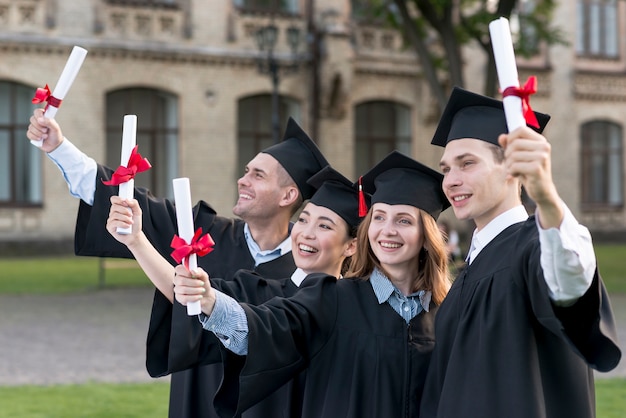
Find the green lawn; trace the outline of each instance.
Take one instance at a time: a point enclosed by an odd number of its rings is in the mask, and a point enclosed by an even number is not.
[[[43,258],[20,258],[6,259],[0,258],[0,293],[7,294],[46,294],[91,291],[104,286],[108,288],[118,287],[153,286],[134,260],[106,259],[105,263],[108,267],[104,271],[104,276],[101,276],[101,259],[93,257],[80,257],[70,256]]]
[[[169,389],[169,383],[158,382],[145,384],[97,384],[46,386],[32,386],[0,387],[0,418],[70,418],[74,417],[89,418],[154,418],[167,416]],[[597,405],[597,418],[622,418],[626,407],[626,379],[604,379],[596,381]]]
[[[626,411],[626,379],[598,379],[596,382],[596,392],[597,418],[620,418],[624,417],[624,411]]]
[[[622,244],[604,244],[595,246],[599,269],[601,275],[609,292],[612,293],[626,293],[626,245]]]
[[[135,418],[144,417],[148,418],[167,417],[169,394],[169,383],[157,382],[145,384],[107,384],[93,383],[78,385],[32,386],[0,387],[0,418],[75,418]]]

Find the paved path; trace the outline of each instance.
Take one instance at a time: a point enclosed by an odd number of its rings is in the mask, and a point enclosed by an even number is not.
[[[156,381],[147,374],[145,367],[145,343],[153,292],[149,287],[144,289],[101,290],[69,295],[21,296],[0,295],[0,385],[43,384],[96,382],[145,382]]]
[[[153,291],[149,289],[133,289],[129,290],[103,290],[69,295],[47,296],[12,296],[0,295],[0,385],[45,384],[96,382],[150,382],[156,380],[149,377],[145,369],[145,340]],[[618,323],[620,340],[626,353],[626,295],[616,295],[612,300]],[[622,360],[618,368],[609,373],[596,375],[601,378],[619,376],[626,377],[626,360]]]

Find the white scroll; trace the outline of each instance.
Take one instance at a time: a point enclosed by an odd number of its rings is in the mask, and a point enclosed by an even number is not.
[[[132,151],[136,144],[137,115],[125,115],[123,121],[122,145],[121,152],[121,166],[127,167]],[[119,189],[118,196],[124,199],[132,199],[134,196],[134,179],[131,179],[126,182],[119,184]],[[117,233],[124,234],[130,234],[132,231],[132,226],[124,228],[122,227],[117,227]]]
[[[194,234],[193,214],[189,178],[174,178],[173,185],[176,209],[176,214],[178,226],[178,234],[187,244],[191,244]],[[187,304],[187,312],[189,316],[201,314],[201,308],[200,301],[196,301]],[[197,257],[195,253],[188,256],[188,262],[189,270],[193,271],[197,269]]]
[[[501,17],[489,23],[489,28],[494,56],[499,80],[500,88],[503,91],[509,87],[520,87],[519,79],[510,28],[508,19]],[[522,126],[526,126],[526,121],[523,114],[522,100],[519,96],[510,95],[503,98],[503,103],[508,130],[510,132]]]
[[[66,64],[52,93],[53,97],[61,101],[64,99],[75,79],[82,65],[87,53],[87,50],[78,46],[74,46]],[[44,116],[48,118],[54,118],[58,109],[58,108],[48,103],[45,110]],[[43,141],[35,141],[31,140],[32,144],[39,147],[43,146]]]

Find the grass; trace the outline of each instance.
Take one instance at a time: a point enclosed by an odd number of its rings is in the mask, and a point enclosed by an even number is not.
[[[18,417],[39,418],[70,418],[74,417],[89,418],[110,418],[167,417],[169,394],[169,383],[158,382],[143,384],[111,384],[91,383],[79,385],[31,386],[0,387],[0,418],[14,418]]]
[[[93,257],[61,256],[63,257],[0,259],[0,294],[50,294],[80,292],[94,290],[100,288],[152,286],[150,282],[134,260],[108,259],[104,261],[107,266],[102,277],[100,267],[101,259]]]
[[[595,245],[596,255],[598,262],[599,270],[605,284],[609,293],[626,293],[626,244],[603,244],[601,245]]]
[[[92,383],[80,385],[34,386],[0,387],[0,418],[28,417],[33,418],[65,418],[70,417],[93,418],[110,418],[166,417],[168,408],[169,383],[158,382],[143,384],[100,384]],[[597,418],[621,418],[626,408],[626,379],[602,379],[596,381],[597,411]]]
[[[626,392],[626,379],[600,379],[596,381],[596,392],[597,418],[622,418],[626,409],[626,398],[624,395]]]

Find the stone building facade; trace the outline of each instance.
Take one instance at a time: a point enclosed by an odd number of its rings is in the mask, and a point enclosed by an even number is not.
[[[87,57],[56,117],[66,137],[97,162],[118,166],[123,114],[137,114],[139,151],[153,163],[152,171],[138,175],[136,184],[148,186],[158,195],[171,196],[171,178],[190,177],[193,200],[205,200],[223,215],[229,215],[236,198],[236,182],[247,160],[274,140],[272,120],[273,92],[277,91],[280,132],[292,115],[316,141],[331,163],[352,179],[390,151],[397,148],[436,168],[441,150],[429,145],[434,128],[434,108],[416,56],[403,46],[399,33],[358,20],[349,0],[263,0],[88,0],[79,2],[59,0],[0,0],[0,242],[30,246],[35,242],[71,242],[78,200],[69,196],[67,186],[55,165],[25,139],[33,91],[47,83],[53,88],[74,44],[88,49]],[[554,116],[546,133],[554,148],[553,170],[560,192],[576,216],[596,232],[626,231],[626,211],[624,207],[624,155],[623,122],[626,118],[626,45],[626,4],[619,2],[585,0],[562,3],[555,19],[572,43],[552,47],[531,60],[520,60],[520,76],[538,75],[540,93],[533,98],[533,107]],[[602,34],[601,53],[597,55],[593,38],[587,51],[578,30],[582,24],[575,3],[615,3],[614,33]],[[271,55],[279,70],[276,91],[267,70],[268,53],[257,45],[259,29],[268,25],[276,28],[276,43]],[[484,71],[469,47],[466,56],[468,80]],[[480,81],[466,87],[481,92]],[[616,46],[604,45],[613,34]],[[269,12],[268,5],[278,5],[279,12]]]

